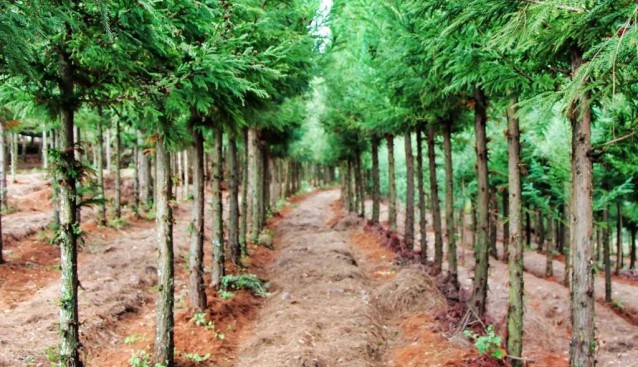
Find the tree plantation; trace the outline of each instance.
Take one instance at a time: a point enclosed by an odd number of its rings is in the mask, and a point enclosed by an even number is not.
[[[625,0],[381,0],[194,0],[138,1],[3,0],[0,11],[0,366],[266,367],[569,366],[638,366],[638,272],[635,267],[638,215],[638,121],[638,2]]]

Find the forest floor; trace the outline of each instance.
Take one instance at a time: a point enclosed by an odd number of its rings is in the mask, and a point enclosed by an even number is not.
[[[292,199],[289,206],[269,221],[274,237],[275,251],[251,245],[245,271],[269,280],[271,296],[266,299],[256,298],[247,291],[237,291],[232,299],[224,300],[208,291],[210,307],[203,316],[210,324],[197,326],[187,306],[187,261],[189,238],[190,203],[182,202],[175,208],[176,292],[176,354],[179,367],[206,366],[372,366],[476,366],[477,351],[462,335],[462,329],[452,331],[440,318],[451,310],[443,295],[436,289],[435,282],[418,265],[400,266],[394,261],[395,255],[384,246],[385,238],[369,228],[361,219],[346,215],[339,202],[338,190],[325,190]],[[87,367],[129,366],[132,355],[142,356],[150,350],[153,338],[156,262],[154,220],[134,217],[127,212],[123,221],[106,227],[96,226],[94,209],[83,209],[82,217],[85,235],[79,258],[81,335]],[[59,286],[58,249],[49,244],[51,233],[45,229],[51,219],[50,190],[44,173],[19,173],[16,183],[9,183],[10,212],[2,217],[7,264],[0,267],[0,366],[50,366],[45,355],[56,353]],[[532,366],[566,366],[569,342],[568,290],[553,279],[543,279],[545,257],[529,250],[526,257],[526,357],[533,361]],[[638,328],[629,316],[623,316],[600,302],[597,306],[599,366],[631,366],[638,357]],[[505,263],[490,259],[489,313],[497,326],[502,326],[506,310],[507,274]],[[628,311],[638,309],[636,284],[614,280],[614,295]],[[467,290],[471,284],[472,255],[469,249],[459,249],[461,285]],[[555,261],[555,277],[560,280],[562,263]],[[206,267],[210,266],[210,246],[206,246]],[[130,180],[125,176],[124,191],[131,190]],[[107,179],[107,193],[112,193],[112,179]],[[428,231],[429,243],[433,243],[433,234]],[[597,281],[597,297],[602,294]],[[381,216],[388,216],[385,206]]]

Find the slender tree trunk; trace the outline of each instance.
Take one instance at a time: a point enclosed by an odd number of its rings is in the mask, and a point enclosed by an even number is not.
[[[489,193],[489,201],[490,205],[489,210],[489,225],[488,229],[489,233],[489,253],[494,259],[498,259],[497,239],[498,219],[498,206],[496,193],[493,188]]]
[[[173,154],[173,163],[176,167],[177,176],[176,195],[176,199],[181,200],[183,199],[184,176],[183,172],[184,172],[182,164],[182,153],[183,152],[179,151]]]
[[[133,150],[132,154],[134,174],[133,179],[133,199],[132,210],[135,217],[139,219],[140,207],[139,209],[140,203],[140,159],[139,149],[140,145],[137,139],[133,143]]]
[[[99,111],[99,116],[97,124],[97,153],[97,177],[98,191],[99,195],[102,200],[99,205],[98,216],[98,220],[99,224],[103,226],[106,225],[106,199],[104,187],[104,181],[103,172],[104,168],[103,155],[103,117],[101,107]]]
[[[372,211],[372,215],[371,219],[373,223],[379,223],[380,209],[380,186],[379,163],[378,149],[379,143],[379,138],[373,137],[371,142],[372,148]]]
[[[213,221],[212,228],[212,251],[213,257],[212,272],[212,280],[211,285],[216,288],[220,288],[221,280],[225,273],[224,264],[225,264],[224,243],[223,216],[223,208],[221,184],[223,179],[223,133],[222,126],[218,123],[216,123],[214,134],[214,143],[212,159],[212,208],[213,212],[212,217]]]
[[[105,150],[106,150],[105,154],[106,158],[106,165],[107,173],[110,173],[112,169],[112,162],[111,157],[112,159],[111,148],[111,132],[110,127],[106,127],[106,146]]]
[[[51,175],[52,199],[52,205],[53,209],[52,211],[53,217],[52,219],[53,229],[57,231],[60,227],[59,197],[59,192],[58,177],[54,169]],[[59,150],[60,146],[60,133],[54,129],[52,132],[52,146],[54,150]],[[4,204],[6,207],[6,184],[2,194]],[[6,176],[5,178],[5,184],[6,182]]]
[[[509,258],[509,242],[510,238],[509,233],[509,220],[508,216],[509,206],[509,193],[507,189],[502,191],[502,198],[503,220],[503,253],[502,260],[507,262]]]
[[[426,204],[426,198],[424,185],[423,150],[423,136],[422,127],[418,127],[416,131],[417,155],[417,180],[419,216],[420,249],[420,255],[423,263],[427,262],[427,221],[426,217],[427,213]]]
[[[394,145],[394,136],[389,134],[386,138],[387,143],[388,155],[388,171],[389,189],[389,206],[388,223],[390,230],[395,231],[397,230],[397,200],[395,168]]]
[[[353,196],[354,196],[352,188],[352,160],[348,159],[347,163],[346,180],[346,188],[347,206],[348,212],[353,212],[354,204],[354,200]]]
[[[563,240],[564,244],[563,252],[565,259],[564,276],[563,283],[566,287],[570,288],[571,282],[571,237],[572,220],[571,213],[571,201],[567,199],[571,197],[571,186],[569,182],[566,182],[564,187],[565,195],[565,202],[563,207],[564,213],[563,218],[566,224],[566,227],[563,233]]]
[[[616,234],[616,264],[615,271],[616,275],[619,275],[621,270],[623,266],[623,248],[622,244],[623,240],[622,235],[623,224],[623,220],[622,207],[621,202],[616,202],[617,212],[617,218],[616,225],[617,223]]]
[[[22,161],[25,163],[27,163],[27,138],[26,136],[22,136],[21,139],[21,147]],[[80,139],[76,139],[77,142]],[[76,150],[76,154],[80,154],[77,152]],[[74,128],[77,129],[77,127]]]
[[[363,218],[365,218],[365,188],[363,171],[361,157],[361,152],[357,150],[356,159],[356,181],[358,181],[358,186],[357,184],[358,189],[357,196],[359,197],[357,210],[359,215]]]
[[[525,230],[526,238],[525,236],[526,246],[531,249],[531,220],[530,209],[528,208],[525,213],[526,222],[525,226]]]
[[[408,130],[404,137],[404,143],[406,159],[406,178],[407,182],[406,191],[406,198],[405,231],[404,236],[407,247],[411,250],[414,248],[414,217],[415,213],[414,186],[414,160],[412,150],[412,141],[411,134]]]
[[[247,173],[248,177],[248,183],[247,187],[248,191],[247,210],[246,220],[250,228],[251,233],[250,236],[253,243],[256,243],[259,235],[258,230],[255,230],[255,225],[254,218],[256,214],[255,200],[257,180],[258,180],[256,166],[256,140],[257,134],[254,129],[248,129],[248,139],[246,143],[248,151]],[[284,196],[288,196],[289,192],[288,181],[286,176],[284,187]]]
[[[573,107],[570,118],[572,125],[572,166],[572,218],[573,224],[572,235],[573,246],[572,261],[572,340],[570,346],[570,367],[589,367],[595,365],[594,284],[592,226],[593,219],[592,208],[592,162],[589,156],[591,149],[591,111],[589,105],[589,93],[584,91]],[[572,50],[572,70],[574,75],[583,63],[581,51]]]
[[[611,273],[610,244],[609,217],[608,213],[609,213],[608,207],[606,204],[603,213],[603,220],[605,224],[603,228],[603,258],[605,277],[605,301],[611,304],[612,298],[612,290]]]
[[[60,355],[62,364],[66,367],[76,367],[83,366],[79,353],[80,344],[79,335],[78,292],[77,255],[77,248],[76,187],[75,173],[73,169],[75,163],[74,152],[73,128],[74,124],[74,92],[73,69],[71,57],[68,53],[64,52],[60,55],[61,75],[60,81],[61,101],[60,115],[61,113],[60,138],[61,152],[59,164],[60,182],[59,188],[60,228],[58,232],[58,239],[60,247],[61,285],[59,336],[61,336]]]
[[[546,266],[545,277],[548,278],[553,276],[553,262],[555,245],[555,241],[554,218],[549,217],[547,221],[547,232],[549,237],[546,248]]]
[[[205,310],[207,306],[204,279],[204,266],[203,262],[204,256],[204,210],[205,202],[203,157],[204,155],[204,139],[201,129],[196,126],[197,119],[194,118],[190,127],[193,138],[193,192],[192,225],[189,264],[189,299],[191,308],[195,308],[201,311]]]
[[[443,249],[442,230],[441,219],[440,202],[438,194],[438,183],[436,173],[435,137],[435,126],[430,124],[427,129],[427,138],[429,167],[429,173],[431,197],[431,206],[433,221],[435,236],[435,246],[434,267],[437,274],[441,271],[442,267],[443,253]]]
[[[173,216],[170,201],[172,197],[170,161],[170,155],[166,150],[165,143],[162,139],[158,139],[156,145],[156,167],[157,171],[156,184],[156,214],[157,247],[159,252],[158,263],[158,283],[159,287],[156,306],[156,330],[154,344],[153,363],[169,367],[173,366],[174,356],[174,319],[173,315],[174,303],[174,289]],[[120,170],[118,165],[115,170]]]
[[[115,167],[115,191],[114,210],[114,214],[116,219],[121,219],[121,175],[120,171],[121,163],[121,151],[120,122],[117,118],[115,125],[115,157],[114,161]]]
[[[17,183],[16,176],[18,161],[18,134],[16,133],[12,133],[11,136],[11,144],[10,142],[11,148],[11,182],[13,183]],[[5,200],[5,204],[6,206],[6,202]]]
[[[477,262],[474,273],[473,292],[470,305],[481,319],[485,315],[487,300],[487,282],[489,262],[488,261],[488,249],[489,241],[488,234],[489,214],[488,210],[489,206],[487,150],[486,124],[487,120],[486,107],[487,109],[487,102],[482,90],[478,88],[474,91],[475,101],[475,124],[477,167],[478,195],[477,198],[477,243],[476,247],[477,255]]]
[[[516,105],[517,101],[516,97],[511,97],[507,111],[508,129],[507,133],[508,139],[508,191],[509,195],[508,206],[509,247],[508,256],[509,286],[507,320],[507,354],[515,358],[508,359],[513,367],[522,367],[526,364],[520,358],[522,357],[523,339],[524,292],[523,263],[524,252],[523,239],[520,161],[520,131]]]
[[[629,268],[633,270],[634,268],[635,270],[636,256],[636,233],[637,229],[635,227],[631,227],[630,232],[630,239],[631,241],[630,246],[631,246],[630,253],[630,263]]]
[[[41,147],[42,151],[42,165],[43,169],[47,170],[48,168],[48,138],[46,128],[46,127],[43,123],[42,129],[43,127],[42,136],[42,143]]]
[[[190,186],[189,161],[189,154],[190,154],[189,150],[184,150],[183,153],[184,164],[183,165],[184,171],[183,192],[182,191],[184,201],[188,200]]]
[[[2,224],[2,212],[4,208],[4,195],[6,184],[6,163],[5,128],[4,121],[0,121],[0,183],[0,264],[6,263],[3,256],[3,247]]]
[[[452,154],[451,134],[452,120],[446,120],[443,126],[443,145],[444,149],[445,177],[446,191],[445,195],[446,207],[446,235],[448,242],[448,271],[451,283],[457,291],[459,290],[456,240],[454,213],[454,196]]]
[[[242,167],[241,186],[241,211],[240,234],[241,256],[247,256],[247,244],[248,222],[248,203],[249,199],[248,192],[249,162],[249,152],[248,145],[249,139],[248,128],[243,128],[243,137],[244,145],[241,163]]]
[[[537,212],[537,241],[538,241],[537,245],[537,249],[538,251],[542,251],[544,247],[545,243],[545,231],[544,218],[542,210],[539,209]]]
[[[236,266],[240,266],[241,246],[239,240],[239,206],[238,197],[239,193],[238,180],[239,167],[236,141],[236,137],[233,133],[229,138],[228,153],[229,157],[230,179],[229,217],[229,233],[228,244],[231,260]]]

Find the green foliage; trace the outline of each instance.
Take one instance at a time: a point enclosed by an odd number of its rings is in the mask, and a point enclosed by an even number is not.
[[[211,354],[209,353],[208,353],[203,356],[198,355],[200,354],[194,353],[187,353],[186,352],[185,357],[197,363],[201,363],[204,362],[210,358]]]
[[[254,295],[260,297],[265,298],[270,296],[270,293],[267,292],[267,285],[265,281],[259,278],[253,274],[242,274],[238,275],[227,275],[221,278],[221,282],[224,288],[228,288],[238,290],[242,289],[246,289],[251,290]]]
[[[478,349],[479,353],[484,355],[486,354],[498,359],[504,359],[505,353],[501,346],[503,341],[501,336],[496,336],[493,325],[488,325],[484,335],[479,335],[475,333],[470,330],[465,330],[464,333],[465,336],[475,341],[475,347]]]

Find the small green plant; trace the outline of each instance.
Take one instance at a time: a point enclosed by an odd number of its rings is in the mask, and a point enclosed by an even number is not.
[[[206,330],[211,330],[214,332],[214,336],[218,339],[223,340],[225,339],[225,335],[221,333],[220,333],[216,330],[214,322],[207,319],[207,314],[205,313],[195,313],[191,320],[193,322],[198,326],[201,326],[206,328]]]
[[[229,288],[237,290],[243,289],[247,289],[251,290],[254,295],[260,297],[265,298],[270,296],[270,293],[267,292],[267,286],[264,280],[260,279],[254,274],[243,274],[239,275],[227,275],[222,278],[221,282],[224,288]]]
[[[234,298],[235,294],[231,292],[226,290],[219,290],[218,293],[221,298],[225,300],[229,300]]]
[[[61,359],[60,351],[59,350],[59,346],[55,345],[57,346],[50,346],[45,349],[45,355],[46,359],[54,364],[54,365],[60,363]]]
[[[143,339],[142,338],[139,334],[133,334],[128,336],[127,336],[124,341],[124,344],[129,346],[134,344]]]
[[[117,229],[121,229],[127,224],[126,220],[122,217],[119,218],[115,218],[113,219],[108,221],[108,226]]]
[[[148,353],[144,350],[140,350],[138,351],[133,353],[129,360],[129,365],[132,367],[151,367],[150,357]]]
[[[502,337],[496,335],[493,325],[488,325],[485,335],[480,335],[475,333],[470,330],[465,330],[464,333],[465,336],[475,341],[475,345],[478,350],[480,354],[485,355],[486,354],[498,359],[502,359],[505,355],[504,351],[501,347],[502,341]]]
[[[183,355],[185,356],[185,357],[197,363],[201,363],[209,359],[211,355],[210,353],[205,354],[207,355],[201,356],[197,353],[187,353]]]

